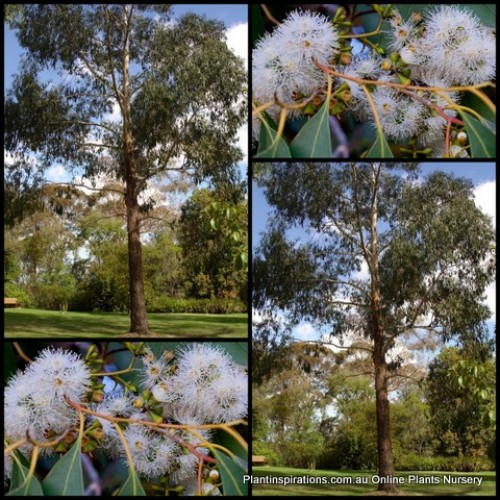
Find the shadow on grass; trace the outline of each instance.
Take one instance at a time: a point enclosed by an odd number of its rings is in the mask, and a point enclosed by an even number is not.
[[[130,325],[128,315],[117,313],[84,313],[49,311],[29,309],[11,309],[5,311],[5,338],[38,337],[108,337],[116,338],[121,336],[125,337],[136,336],[128,333]],[[247,314],[221,315],[193,314],[149,314],[148,318],[152,334],[147,338],[156,337],[183,338],[197,336],[214,338],[223,337],[247,337]]]
[[[370,479],[375,473],[364,471],[310,471],[306,469],[293,469],[281,467],[253,467],[253,477],[263,476],[272,477],[294,477],[302,482],[302,484],[276,485],[252,485],[253,496],[301,496],[305,497],[314,496],[390,496],[376,491],[377,485],[372,483]],[[496,472],[462,473],[422,472],[397,472],[396,475],[406,477],[411,475],[440,477],[440,484],[421,484],[409,483],[398,485],[398,496],[495,496]],[[482,477],[482,482],[481,486],[465,484],[444,484],[443,475],[471,477]],[[306,484],[306,478],[320,477],[325,479],[326,484]],[[355,479],[368,478],[368,484],[355,484]],[[348,477],[352,478],[352,484],[337,482],[342,478],[349,482]],[[331,484],[332,479],[335,483]]]

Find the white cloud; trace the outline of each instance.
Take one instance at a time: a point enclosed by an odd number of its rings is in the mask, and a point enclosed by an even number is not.
[[[234,25],[227,29],[226,33],[228,46],[235,54],[243,59],[246,68],[248,71],[248,23],[240,23]],[[244,154],[243,162],[248,163],[248,125],[246,124],[241,127],[238,133],[238,139],[237,144]]]
[[[302,323],[293,329],[293,333],[295,338],[302,340],[311,340],[316,339],[316,332],[314,328],[311,323]]]
[[[486,304],[489,308],[492,313],[492,316],[490,317],[490,321],[496,321],[496,282],[493,282],[487,287],[486,292],[486,298],[485,302]]]
[[[232,51],[237,55],[243,59],[245,63],[245,66],[248,70],[248,23],[241,23],[232,26],[226,30],[227,40],[227,44]]]
[[[487,181],[478,185],[474,190],[475,202],[476,204],[483,212],[492,217],[494,225],[496,226],[496,180]]]
[[[63,166],[59,165],[55,165],[55,166],[50,167],[47,171],[46,175],[47,179],[54,182],[58,182],[65,181],[69,179],[69,175],[68,173]]]
[[[492,218],[494,226],[496,227],[496,183],[495,179],[490,181],[487,181],[480,184],[474,189],[475,203],[481,210]],[[496,282],[492,282],[486,290],[486,297],[485,302],[493,313],[489,321],[496,321]]]

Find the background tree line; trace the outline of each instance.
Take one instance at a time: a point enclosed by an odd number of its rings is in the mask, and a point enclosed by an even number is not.
[[[377,466],[377,440],[375,422],[375,392],[372,379],[365,375],[353,376],[353,371],[342,361],[342,356],[321,344],[293,342],[290,337],[270,335],[268,325],[254,335],[253,367],[257,376],[253,383],[253,454],[266,456],[269,464],[299,468],[331,470],[374,470]],[[391,387],[391,432],[395,470],[400,471],[460,471],[465,472],[496,469],[495,428],[489,415],[495,407],[495,388],[496,366],[491,345],[474,346],[445,346],[430,365],[426,375],[417,381],[408,379]],[[474,367],[467,387],[458,384],[457,374],[467,366]]]
[[[128,311],[130,306],[127,254],[127,237],[125,223],[112,196],[104,191],[88,194],[83,190],[60,184],[48,184],[38,191],[36,209],[5,230],[4,279],[6,296],[17,297],[23,306],[50,309],[68,308],[75,311]],[[147,309],[152,312],[233,312],[246,310],[247,284],[247,272],[241,258],[247,239],[247,203],[242,186],[232,189],[231,200],[223,193],[211,188],[196,189],[178,209],[168,209],[164,206],[157,207],[143,224],[144,270]]]

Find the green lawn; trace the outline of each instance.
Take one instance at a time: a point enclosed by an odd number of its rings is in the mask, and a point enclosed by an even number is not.
[[[370,481],[374,472],[358,471],[312,471],[304,469],[295,469],[280,467],[253,467],[253,476],[279,476],[283,477],[288,476],[326,478],[328,484],[262,485],[253,485],[253,496],[349,496],[368,495],[376,490],[377,486]],[[398,485],[399,495],[406,496],[495,496],[496,472],[464,473],[424,472],[397,472],[396,477],[405,477],[405,484]],[[464,484],[444,484],[444,475],[455,477],[482,477],[481,486]],[[409,475],[422,476],[432,476],[439,479],[439,484],[408,484]],[[361,477],[368,478],[368,484],[355,484],[355,479]],[[352,484],[346,484],[345,481],[347,477],[352,477]]]
[[[130,325],[128,315],[121,313],[86,313],[20,309],[4,309],[5,325],[5,338],[42,337],[60,338],[75,337],[105,337],[116,338],[120,336],[126,336]],[[234,337],[243,338],[248,336],[248,314],[229,314],[225,315],[205,314],[175,314],[158,313],[147,315],[152,333],[151,337],[185,338],[196,337],[219,338]]]

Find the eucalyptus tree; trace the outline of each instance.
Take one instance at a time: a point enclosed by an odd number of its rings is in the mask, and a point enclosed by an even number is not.
[[[112,175],[125,185],[120,191],[126,209],[131,307],[131,332],[145,334],[149,331],[145,307],[140,232],[142,220],[152,205],[140,197],[149,182],[157,182],[161,175],[189,175],[197,181],[210,178],[218,182],[231,182],[235,175],[235,166],[241,157],[241,151],[234,146],[236,133],[244,118],[245,108],[243,95],[246,78],[243,62],[226,46],[224,24],[190,13],[174,21],[170,4],[25,4],[21,10],[12,12],[9,20],[26,54],[7,94],[5,109],[6,147],[14,156],[18,170],[32,168],[34,156],[42,170],[58,162],[89,179],[101,174]],[[51,81],[46,78],[55,72],[60,76]]]
[[[484,322],[489,316],[489,310],[482,302],[486,287],[493,281],[495,265],[491,247],[495,237],[491,219],[476,207],[473,196],[473,185],[469,180],[434,171],[421,182],[418,164],[369,163],[316,164],[274,164],[258,169],[258,182],[264,187],[267,200],[274,210],[253,262],[253,307],[272,316],[278,311],[293,324],[306,320],[329,332],[331,341],[350,351],[360,349],[370,354],[376,398],[378,475],[388,477],[394,474],[389,411],[388,382],[397,375],[399,359],[388,360],[387,355],[397,338],[409,332],[437,333],[445,339],[455,338],[466,340],[484,337]],[[361,336],[367,340],[349,345],[346,340]],[[395,486],[389,482],[378,487],[384,490],[394,490]]]

